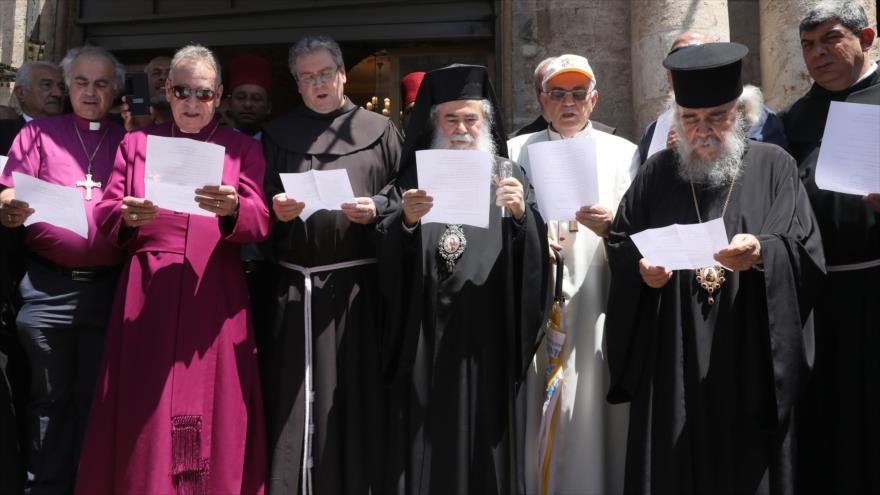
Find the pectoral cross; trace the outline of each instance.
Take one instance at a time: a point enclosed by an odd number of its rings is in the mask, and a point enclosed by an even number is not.
[[[77,187],[83,187],[86,191],[85,199],[88,201],[92,201],[92,189],[99,188],[103,185],[100,181],[96,182],[92,180],[92,174],[86,173],[84,181],[77,181],[76,184]]]

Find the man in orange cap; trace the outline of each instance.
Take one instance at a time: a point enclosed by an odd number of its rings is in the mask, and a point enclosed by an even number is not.
[[[230,63],[229,79],[231,91],[228,101],[228,116],[232,121],[235,129],[248,134],[257,139],[262,138],[261,126],[271,112],[271,101],[269,94],[271,87],[271,75],[270,64],[266,59],[251,55],[242,55],[233,59]]]

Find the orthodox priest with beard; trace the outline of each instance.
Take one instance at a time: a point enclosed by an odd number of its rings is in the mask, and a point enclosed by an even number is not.
[[[795,403],[812,361],[812,307],[824,273],[824,260],[818,227],[793,159],[778,146],[744,140],[736,109],[741,90],[741,61],[748,50],[738,43],[712,43],[682,49],[668,56],[663,65],[671,70],[675,94],[674,127],[681,138],[675,147],[658,152],[648,160],[620,204],[607,245],[612,277],[606,332],[611,382],[608,398],[611,402],[631,402],[624,493],[790,493],[794,492]],[[710,221],[722,217],[731,243],[713,255],[718,266],[672,272],[643,258],[629,236],[645,229]],[[697,283],[698,271],[706,285]]]
[[[505,159],[506,145],[498,108],[485,66],[455,65],[427,73],[419,90],[407,130],[398,184],[389,194],[392,207],[380,222],[380,285],[391,315],[383,345],[385,372],[389,385],[387,492],[400,493],[513,493],[521,490],[517,466],[523,457],[517,453],[517,425],[516,389],[534,353],[544,313],[548,269],[546,228],[535,203],[533,192],[521,168]],[[493,199],[488,228],[419,222],[432,207],[431,191],[420,190],[416,176],[415,151],[425,149],[475,149],[494,154],[496,174],[489,186]],[[513,169],[508,178],[503,171],[508,165]],[[504,217],[502,207],[511,213]]]

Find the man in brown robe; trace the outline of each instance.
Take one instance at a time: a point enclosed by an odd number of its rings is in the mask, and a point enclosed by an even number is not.
[[[327,37],[306,37],[291,48],[289,64],[304,102],[290,113],[265,125],[263,138],[267,169],[265,190],[276,221],[267,248],[269,257],[278,263],[274,314],[261,353],[270,460],[269,492],[281,493],[365,493],[375,488],[382,463],[382,392],[379,357],[379,322],[374,243],[375,222],[387,204],[378,193],[396,176],[401,144],[398,131],[386,117],[359,108],[343,95],[346,73],[339,46]],[[356,199],[333,210],[320,210],[311,215],[301,215],[307,204],[285,194],[279,173],[304,173],[313,170],[346,170]]]

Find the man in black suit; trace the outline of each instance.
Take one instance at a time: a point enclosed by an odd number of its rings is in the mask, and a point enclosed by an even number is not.
[[[18,341],[15,328],[15,310],[17,305],[12,297],[18,293],[15,289],[22,274],[19,269],[24,265],[18,259],[22,254],[20,248],[24,229],[13,230],[0,228],[0,493],[16,493],[22,490],[24,475],[20,458],[19,432],[23,431],[16,419],[16,412],[22,410],[26,399],[29,377],[24,353]],[[57,65],[49,62],[38,61],[24,64],[17,72],[13,94],[22,115],[9,119],[0,120],[0,155],[7,155],[12,143],[22,127],[33,118],[62,114],[64,88],[61,71]]]
[[[17,72],[13,94],[21,112],[21,116],[13,119],[0,120],[0,155],[6,155],[17,133],[26,123],[35,118],[58,115],[63,112],[63,104],[64,86],[60,69],[56,64],[44,61],[36,61],[23,64]]]

